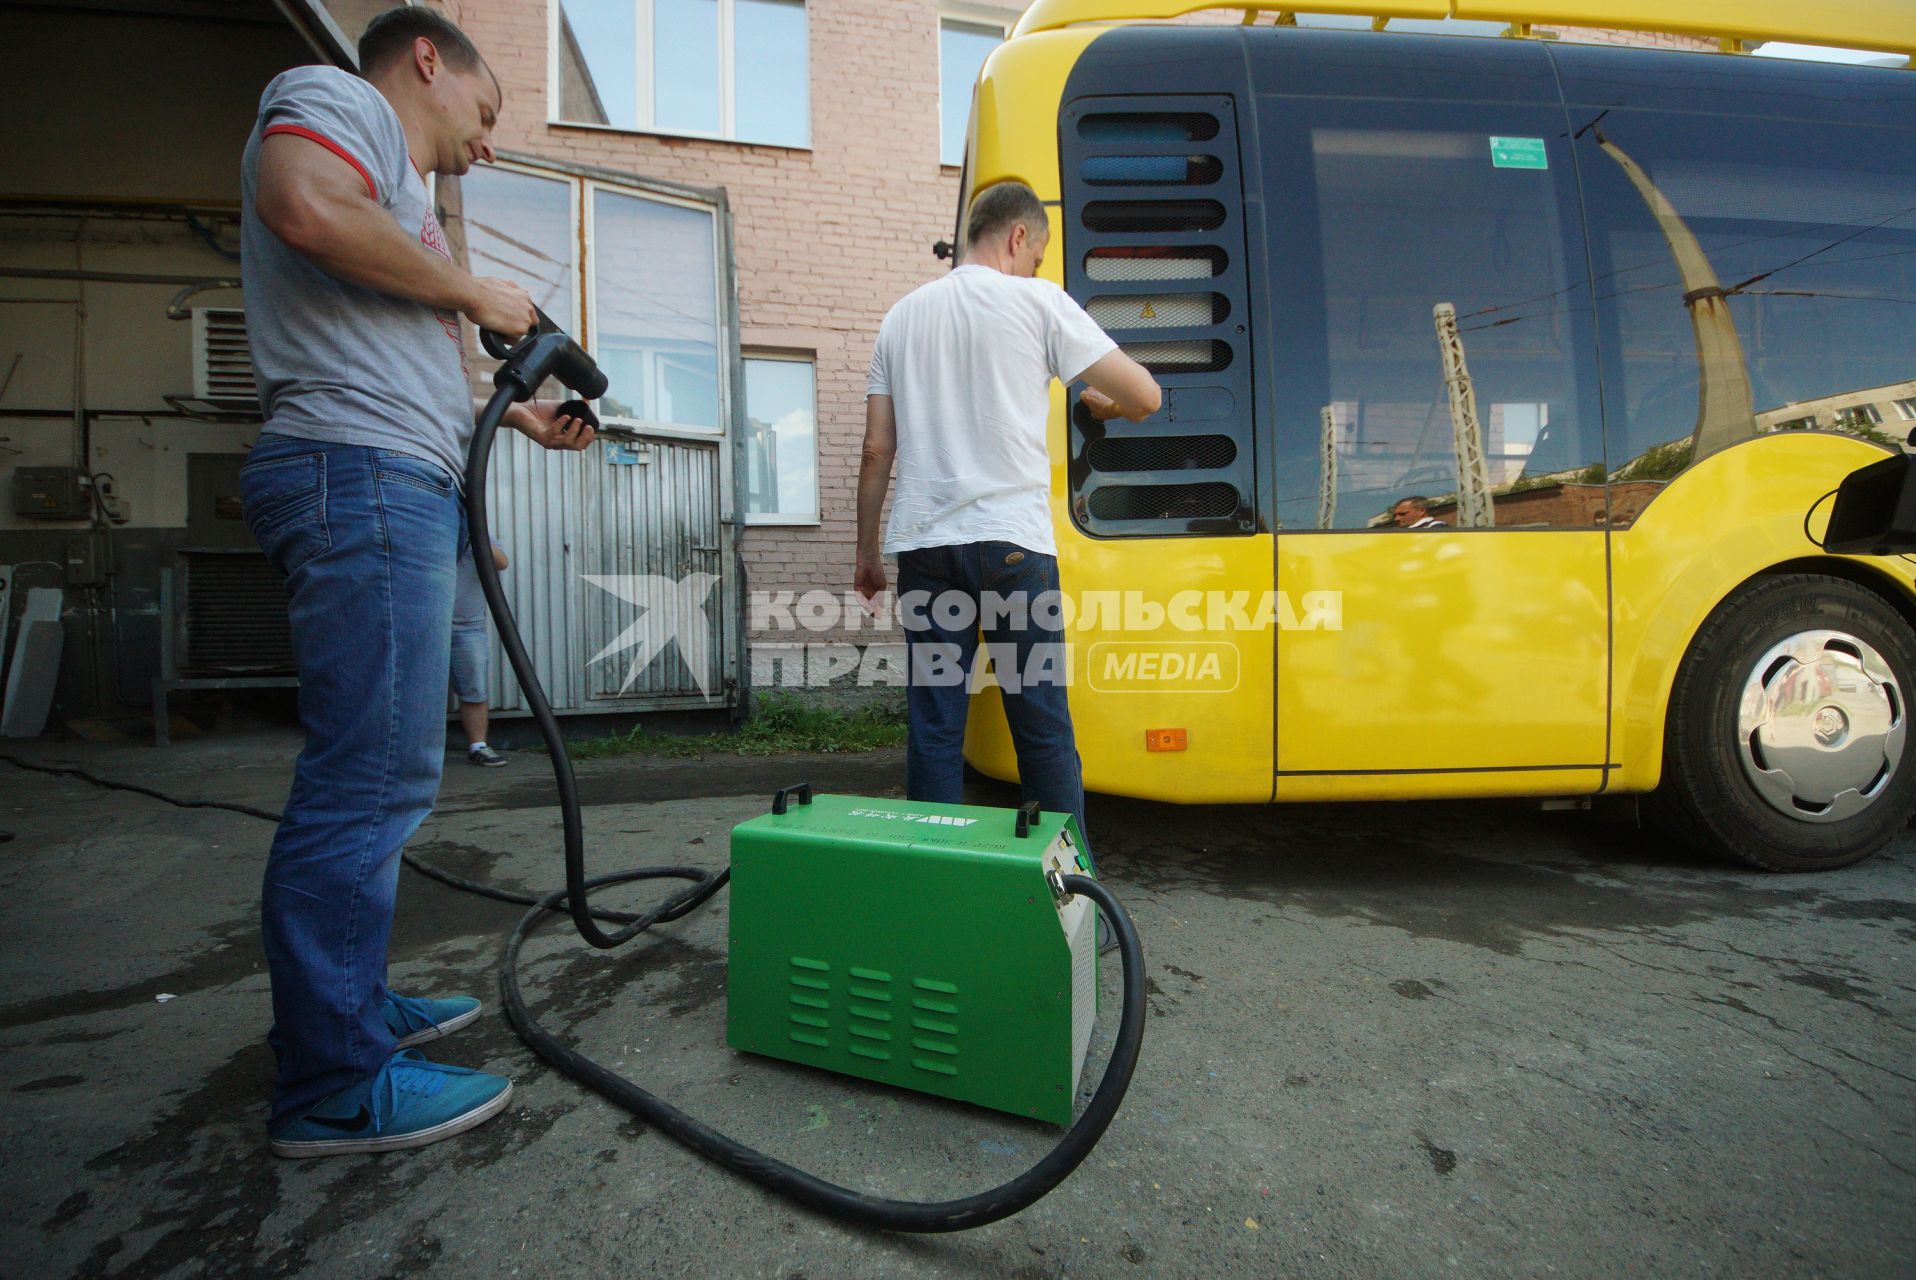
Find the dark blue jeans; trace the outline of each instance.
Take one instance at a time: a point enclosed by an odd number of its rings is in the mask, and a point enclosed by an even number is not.
[[[1060,592],[1056,558],[1006,542],[982,542],[906,551],[898,556],[898,593],[904,616],[909,659],[907,796],[917,801],[963,802],[963,743],[970,697],[967,675],[978,662],[981,635],[1004,695],[1005,712],[1016,752],[1022,797],[1049,812],[1072,814],[1089,851],[1081,772],[1067,700],[1068,650],[1056,611],[1041,607]]]
[[[241,472],[244,517],[267,557],[285,574],[305,744],[264,874],[261,926],[272,985],[275,1024],[268,1038],[279,1061],[269,1128],[294,1120],[328,1095],[376,1073],[394,1050],[384,1017],[387,952],[402,846],[433,808],[443,764],[454,567],[464,535],[463,507],[452,478],[442,467],[406,453],[263,435]]]

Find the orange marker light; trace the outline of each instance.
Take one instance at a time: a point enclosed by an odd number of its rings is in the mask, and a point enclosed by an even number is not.
[[[1145,731],[1146,747],[1147,752],[1180,752],[1187,749],[1187,731],[1183,728],[1163,728],[1161,729],[1149,729]]]

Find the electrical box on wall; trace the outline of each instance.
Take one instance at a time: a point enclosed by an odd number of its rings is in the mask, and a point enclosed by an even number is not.
[[[101,547],[92,532],[71,537],[66,540],[65,553],[66,580],[70,585],[85,586],[105,585],[106,575],[100,553]]]
[[[90,518],[92,499],[90,480],[81,468],[67,466],[54,467],[21,467],[14,471],[12,486],[12,509],[15,516],[53,520],[81,520]]]

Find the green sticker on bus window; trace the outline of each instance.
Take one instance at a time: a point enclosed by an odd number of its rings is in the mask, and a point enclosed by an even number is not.
[[[1548,166],[1545,140],[1541,138],[1509,137],[1491,136],[1489,140],[1494,167],[1537,170],[1545,170]]]

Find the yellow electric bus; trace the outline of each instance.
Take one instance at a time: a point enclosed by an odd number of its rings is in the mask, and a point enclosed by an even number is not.
[[[1838,867],[1883,847],[1916,808],[1907,701],[1916,691],[1916,559],[1827,555],[1817,541],[1841,478],[1900,449],[1916,421],[1916,78],[1907,69],[1754,59],[1737,51],[1761,37],[1916,52],[1916,3],[1838,0],[1811,7],[1745,0],[1670,0],[1652,17],[1594,0],[1306,4],[1312,12],[1377,13],[1380,32],[1298,28],[1287,5],[1240,3],[1242,25],[1156,22],[1210,6],[1193,0],[1037,0],[980,74],[959,204],[1002,179],[1029,182],[1053,213],[1045,270],[1164,384],[1164,409],[1142,424],[1096,422],[1062,389],[1051,420],[1052,496],[1062,580],[1074,608],[1071,702],[1089,790],[1189,803],[1640,794],[1697,844],[1771,870]],[[1537,24],[1617,25],[1722,36],[1722,55],[1525,39]],[[995,691],[985,690],[966,745],[974,766],[1008,780],[1017,770]],[[1512,39],[1392,34],[1390,16],[1510,19]]]

